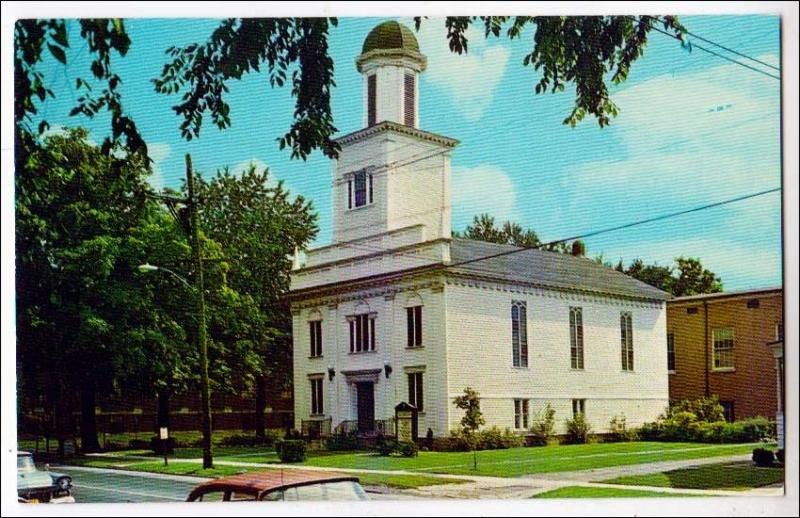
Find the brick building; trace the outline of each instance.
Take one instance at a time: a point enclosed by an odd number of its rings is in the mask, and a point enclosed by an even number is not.
[[[777,406],[775,358],[768,344],[783,339],[783,309],[782,288],[767,289],[674,298],[667,305],[667,338],[670,400],[701,398],[705,395],[718,395],[729,420],[758,416],[774,418]]]

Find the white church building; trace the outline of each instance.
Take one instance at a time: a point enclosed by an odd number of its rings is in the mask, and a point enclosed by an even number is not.
[[[451,237],[450,161],[459,141],[419,129],[419,76],[427,67],[412,30],[392,20],[378,25],[368,35],[355,65],[363,77],[363,128],[337,139],[342,149],[332,171],[333,244],[296,254],[289,295],[293,318],[293,363],[295,427],[309,434],[326,434],[336,430],[392,434],[395,405],[405,401],[417,407],[419,435],[447,436],[464,415],[452,402],[467,386],[479,391],[486,424],[523,432],[537,413],[548,403],[555,409],[558,432],[575,412],[583,412],[595,431],[603,432],[613,417],[624,413],[630,426],[655,419],[668,403],[665,293],[586,258]]]

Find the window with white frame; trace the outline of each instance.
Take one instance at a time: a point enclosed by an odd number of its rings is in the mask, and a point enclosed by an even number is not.
[[[309,321],[310,349],[310,357],[322,357],[322,333],[321,320],[315,320],[313,321]]]
[[[424,372],[407,372],[408,386],[408,401],[411,405],[415,406],[418,412],[424,411],[423,373]]]
[[[311,396],[311,415],[324,415],[323,400],[323,377],[310,378]]]
[[[373,192],[373,174],[368,172],[365,168],[352,174],[348,179],[348,209],[358,208],[373,203],[374,199]]]
[[[512,333],[512,361],[514,367],[528,367],[527,324],[527,318],[526,303],[523,301],[513,301],[511,309]]]
[[[632,329],[632,315],[628,312],[621,312],[620,317],[621,347],[621,363],[623,371],[634,371],[634,366],[633,332]]]
[[[582,308],[578,307],[571,307],[569,316],[570,320],[570,342],[571,364],[571,369],[584,369],[584,354],[583,331]]]
[[[422,347],[422,306],[406,307],[407,315],[407,348]]]
[[[375,315],[366,313],[348,317],[350,336],[350,353],[357,353],[375,351]]]
[[[572,407],[573,417],[577,417],[578,414],[581,414],[585,416],[585,399],[572,399]]]
[[[514,427],[517,429],[527,429],[529,425],[529,399],[514,399]]]
[[[733,328],[728,327],[724,328],[717,328],[712,330],[713,346],[713,370],[728,370],[734,368],[734,333]]]
[[[675,354],[674,333],[667,333],[667,359],[668,371],[675,372],[676,368],[675,365]]]

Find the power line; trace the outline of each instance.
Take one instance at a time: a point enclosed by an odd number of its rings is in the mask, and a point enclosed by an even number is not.
[[[514,254],[553,246],[562,243],[595,236],[601,234],[629,228],[650,223],[726,205],[776,192],[783,190],[779,187],[759,192],[752,193],[721,201],[670,213],[625,224],[583,233],[570,237],[556,240],[530,247],[520,247],[480,257],[440,265],[446,268],[450,268]],[[410,275],[406,272],[400,271],[382,278],[382,283]],[[436,262],[426,266],[439,266]]]
[[[690,48],[696,48],[705,52],[746,68],[777,80],[781,80],[781,77],[741,62],[716,52],[694,43],[689,43]],[[660,33],[682,42],[684,41],[678,36],[648,24],[648,27]],[[643,23],[641,20],[639,23]]]
[[[526,247],[498,253],[483,257],[453,263],[447,266],[458,266],[492,258],[509,255],[528,250],[552,246],[558,244],[579,239],[583,239],[601,234],[620,230],[667,219],[690,213],[697,212],[753,198],[772,193],[781,191],[780,187],[749,194],[680,211],[670,213],[621,225],[588,232],[538,245],[534,247]]]
[[[725,46],[703,37],[697,34],[684,29],[683,32],[695,38],[720,48],[734,54],[773,69],[779,72],[782,70],[780,68],[748,55],[731,48]],[[660,21],[664,21],[659,18],[656,18]]]

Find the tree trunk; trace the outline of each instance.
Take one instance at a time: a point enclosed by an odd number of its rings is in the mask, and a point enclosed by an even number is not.
[[[94,384],[92,380],[86,380],[82,389],[81,400],[81,445],[84,453],[99,451],[100,447],[97,436],[97,427],[95,411],[96,401],[96,394]]]
[[[170,393],[169,389],[162,389],[157,392],[158,401],[157,416],[157,427],[159,428],[164,427],[169,428],[170,424],[170,412],[169,408],[170,402]]]
[[[255,409],[254,424],[256,437],[263,439],[265,436],[265,424],[264,413],[266,406],[266,381],[264,376],[258,376],[256,380],[255,395]]]

